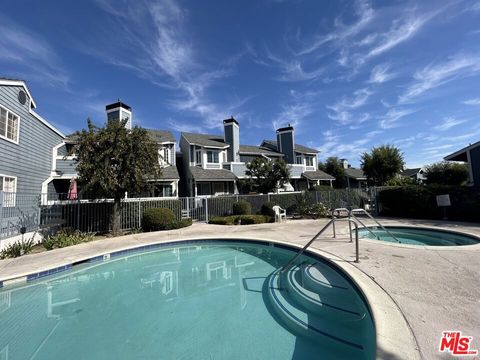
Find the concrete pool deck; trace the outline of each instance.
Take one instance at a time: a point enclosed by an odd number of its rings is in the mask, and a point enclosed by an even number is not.
[[[345,226],[337,225],[337,239],[331,238],[331,231],[327,231],[324,236],[313,244],[312,248],[319,250],[321,254],[337,261],[363,287],[375,283],[386,292],[400,310],[413,334],[422,358],[449,358],[437,351],[443,330],[461,330],[465,335],[473,336],[473,349],[480,349],[480,245],[457,247],[424,247],[399,245],[369,240],[360,240],[360,263],[354,263],[354,246],[346,237]],[[290,220],[283,223],[242,226],[230,226],[195,224],[191,227],[178,230],[152,233],[143,233],[116,238],[109,238],[66,248],[0,261],[0,281],[20,277],[32,273],[79,261],[110,252],[152,243],[182,239],[227,238],[251,238],[286,242],[303,246],[329,219],[315,220]],[[480,236],[480,225],[438,221],[394,219],[381,219],[384,225],[417,225],[465,232]],[[410,340],[399,338],[393,346],[399,349],[393,353],[377,353],[381,358],[399,359],[417,357]],[[381,304],[389,299],[380,299],[383,295],[377,291],[378,299],[368,298],[375,313],[384,310]],[[395,331],[395,322],[381,325]]]

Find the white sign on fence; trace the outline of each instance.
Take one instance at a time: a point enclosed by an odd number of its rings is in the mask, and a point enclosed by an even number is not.
[[[444,194],[446,195],[437,195],[436,197],[437,205],[438,207],[442,207],[451,206],[451,204],[449,194]]]

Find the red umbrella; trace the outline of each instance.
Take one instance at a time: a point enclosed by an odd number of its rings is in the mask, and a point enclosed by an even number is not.
[[[71,179],[69,189],[67,196],[67,199],[70,200],[76,200],[77,198],[77,183],[75,179]]]

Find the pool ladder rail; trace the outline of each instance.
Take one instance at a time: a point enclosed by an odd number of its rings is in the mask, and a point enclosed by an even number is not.
[[[359,208],[350,210],[346,208],[337,208],[332,211],[332,218],[310,241],[291,258],[287,264],[280,268],[280,273],[287,271],[315,240],[317,240],[331,225],[333,229],[333,237],[336,238],[336,232],[335,223],[341,221],[347,221],[349,224],[349,228],[350,242],[353,242],[352,233],[352,224],[354,225],[355,243],[355,262],[359,263],[359,237],[358,224],[359,224],[368,231],[376,238],[379,239],[377,235],[356,216],[355,213],[361,213],[366,215],[372,220],[383,230],[399,243],[401,243],[393,234],[364,209]],[[347,218],[339,218],[334,215],[337,213],[339,217],[341,211],[349,213]]]

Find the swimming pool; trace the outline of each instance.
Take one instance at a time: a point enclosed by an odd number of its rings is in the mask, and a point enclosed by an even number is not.
[[[112,254],[109,260],[84,263],[61,273],[37,279],[20,286],[11,286],[0,289],[0,355],[8,354],[8,359],[226,359],[373,359],[375,355],[375,329],[366,301],[352,281],[337,268],[324,260],[311,256],[303,256],[300,263],[281,275],[277,270],[288,261],[295,252],[288,247],[258,242],[224,241],[202,241],[171,244],[147,250]]]
[[[470,235],[457,232],[440,230],[427,228],[413,227],[388,226],[384,227],[402,244],[435,246],[459,246],[479,244],[480,238]],[[359,237],[389,242],[398,243],[392,236],[382,229],[378,227],[369,227],[370,231],[366,229],[359,229]]]

